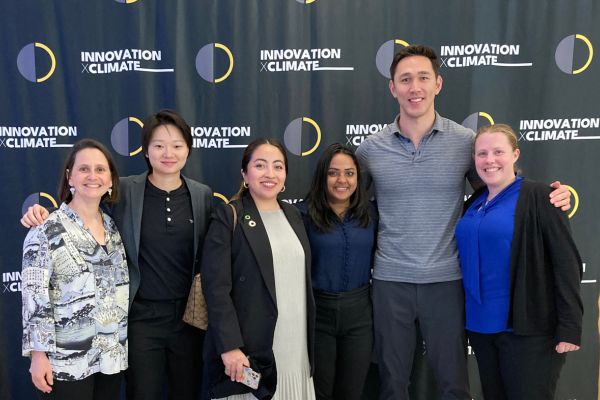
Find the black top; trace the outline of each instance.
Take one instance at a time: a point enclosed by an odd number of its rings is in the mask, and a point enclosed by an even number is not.
[[[188,296],[192,281],[194,260],[194,225],[190,194],[188,189],[184,182],[178,189],[168,192],[158,189],[147,179],[145,189],[139,248],[140,286],[136,298],[147,300],[172,300],[184,298]]]

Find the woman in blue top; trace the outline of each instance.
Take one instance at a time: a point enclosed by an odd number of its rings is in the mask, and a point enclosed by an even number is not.
[[[312,283],[316,306],[315,363],[315,388],[317,399],[360,399],[370,363],[373,339],[372,328],[372,309],[369,288],[377,228],[376,209],[369,202],[365,190],[360,181],[360,166],[352,150],[339,144],[332,144],[324,152],[318,162],[313,178],[311,189],[305,201],[299,205],[305,224],[312,252]]]
[[[579,291],[581,276],[581,259],[571,235],[567,216],[548,202],[550,187],[523,179],[515,175],[515,165],[520,153],[514,131],[508,125],[499,124],[481,128],[475,139],[474,154],[476,170],[486,186],[474,194],[467,203],[465,214],[457,226],[456,234],[466,297],[466,329],[477,358],[485,400],[553,399],[557,381],[567,352],[579,350],[583,309]]]

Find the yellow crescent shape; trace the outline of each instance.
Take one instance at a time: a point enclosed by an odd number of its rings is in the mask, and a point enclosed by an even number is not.
[[[134,122],[138,124],[142,129],[144,125],[142,121],[135,117],[130,117],[127,119],[131,122]],[[140,147],[132,152],[129,153],[130,156],[134,156],[141,152],[142,150],[142,146],[140,146]]]
[[[578,209],[579,205],[579,198],[578,194],[573,187],[566,185],[565,185],[571,193],[573,196],[575,201],[572,210],[567,217],[572,218]]]
[[[227,71],[222,77],[215,79],[215,83],[219,83],[223,81],[228,78],[232,71],[234,62],[232,53],[231,52],[225,45],[219,43],[215,43],[215,48],[219,48],[223,50],[227,55],[229,59],[229,67]]]
[[[309,4],[314,2],[317,0],[306,0],[305,4]]]
[[[398,44],[402,45],[406,47],[410,46],[408,42],[405,41],[400,39],[396,39],[394,42],[397,44]]]
[[[56,65],[56,60],[54,55],[51,49],[45,45],[41,43],[36,42],[34,46],[42,49],[47,52],[51,60],[51,66],[49,71],[46,75],[42,77],[37,79],[36,82],[40,83],[48,79],[53,73],[55,69]]]
[[[479,112],[479,116],[486,118],[490,123],[490,125],[494,125],[494,121],[490,114],[489,114],[485,112]]]
[[[584,35],[576,34],[575,36],[576,38],[581,40],[587,45],[589,52],[588,58],[585,64],[580,68],[572,72],[572,74],[578,74],[582,72],[586,69],[587,69],[591,62],[593,57],[593,47],[590,41]]]
[[[49,199],[55,208],[58,208],[58,205],[54,198],[50,195],[44,192],[39,192],[40,196]]]
[[[126,0],[126,4],[130,4],[135,2],[138,0]]]
[[[321,132],[320,128],[316,122],[310,118],[306,117],[303,117],[303,121],[306,122],[310,123],[315,129],[317,133],[317,139],[315,145],[309,150],[300,154],[303,156],[305,156],[309,155],[315,151],[318,147],[320,143],[321,139]]]
[[[227,198],[223,195],[217,192],[215,192],[214,191],[213,196],[218,198],[222,200],[225,204],[228,204],[229,202]]]

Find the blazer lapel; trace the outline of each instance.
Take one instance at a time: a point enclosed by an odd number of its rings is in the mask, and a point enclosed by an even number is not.
[[[132,218],[134,241],[135,241],[136,259],[139,254],[139,249],[141,230],[141,226],[143,210],[144,195],[147,173],[144,173],[135,177],[133,186],[131,185],[130,209]]]
[[[186,183],[187,187],[189,191],[191,200],[192,212],[194,220],[194,255],[195,259],[198,251],[199,241],[196,239],[201,236],[200,233],[201,219],[205,217],[200,214],[202,207],[199,206],[200,199],[196,191],[194,185],[190,184],[188,179],[182,175],[182,177]]]
[[[242,198],[243,209],[241,213],[238,217],[238,222],[252,250],[268,290],[275,305],[277,304],[276,297],[273,258],[268,236],[260,215],[252,199],[248,195]]]

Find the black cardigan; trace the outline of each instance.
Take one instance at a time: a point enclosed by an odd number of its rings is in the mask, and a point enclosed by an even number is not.
[[[553,335],[557,342],[565,342],[580,345],[581,338],[583,307],[580,295],[580,283],[582,275],[582,261],[571,234],[569,221],[565,213],[553,206],[549,200],[550,186],[523,179],[516,207],[510,261],[510,298],[509,325],[517,335]],[[476,191],[465,204],[465,211],[486,187]]]

